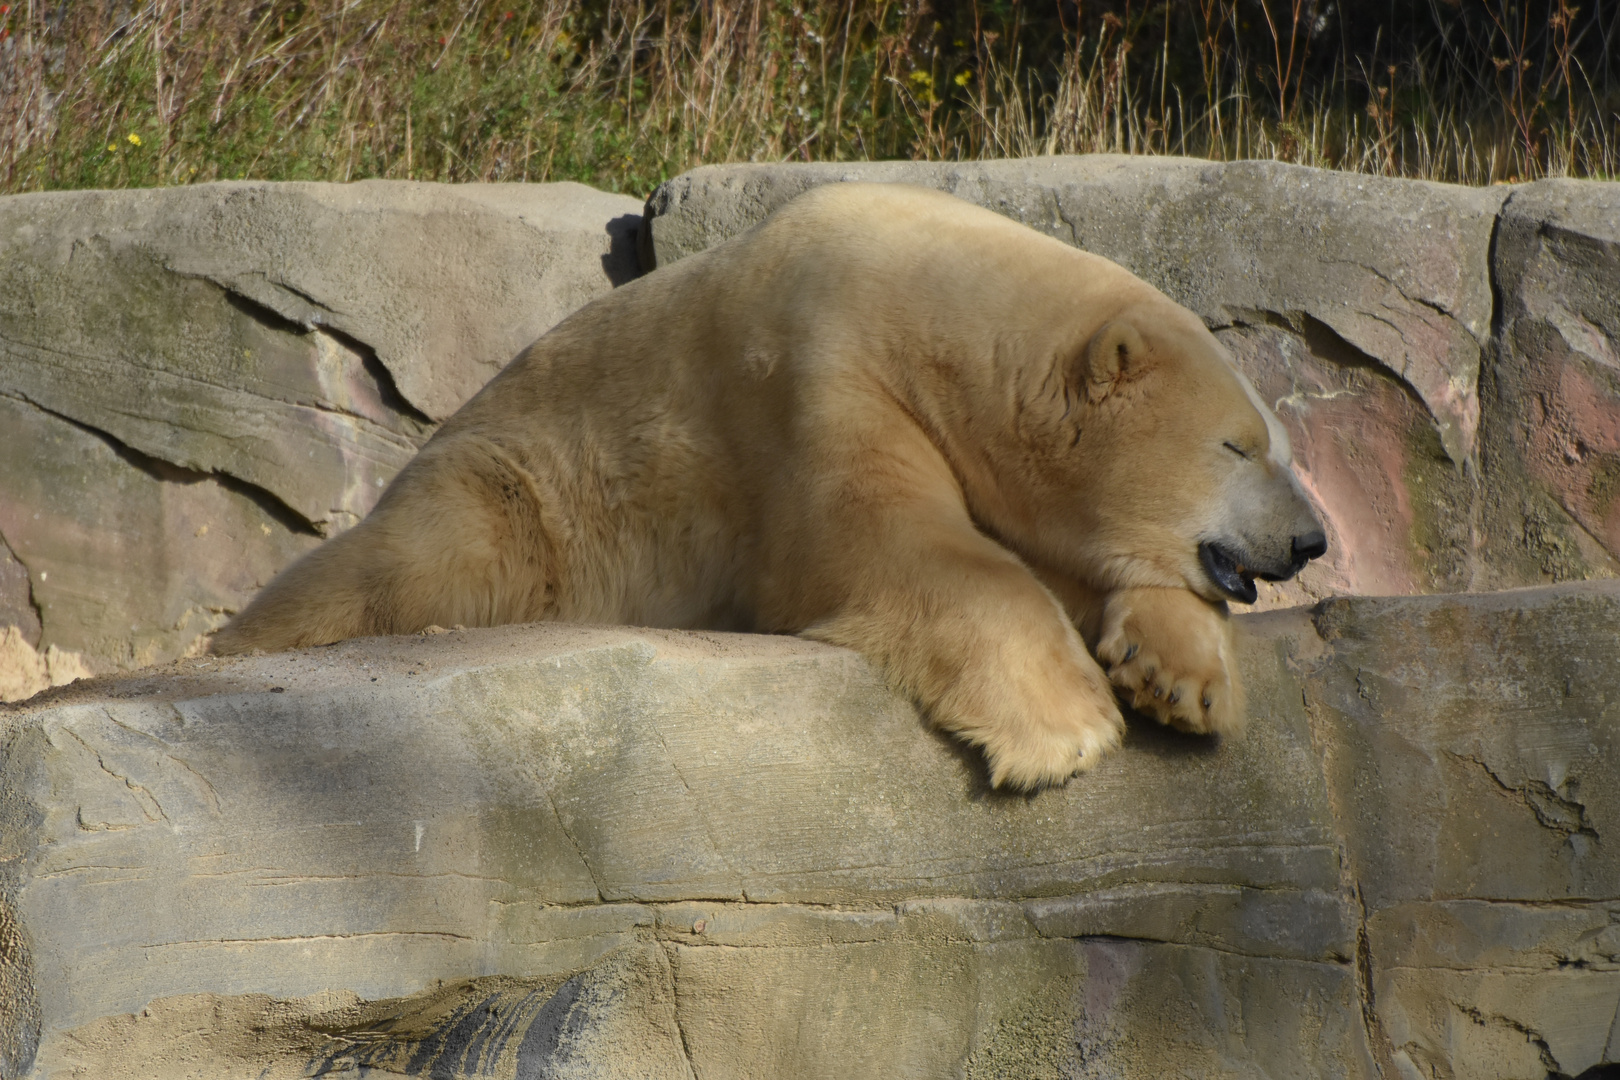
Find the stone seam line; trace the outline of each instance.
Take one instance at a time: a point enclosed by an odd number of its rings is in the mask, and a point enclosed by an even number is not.
[[[125,463],[161,483],[213,481],[247,498],[290,532],[317,537],[323,535],[314,523],[270,490],[226,471],[204,472],[139,450],[103,429],[35,401],[23,394],[0,390],[0,397],[16,402],[69,425],[103,442]],[[13,548],[13,558],[22,561]],[[32,595],[33,579],[30,573],[30,590]]]
[[[1377,1010],[1375,987],[1375,968],[1365,896],[1344,827],[1355,810],[1345,805],[1344,794],[1333,780],[1334,752],[1339,742],[1334,739],[1329,720],[1322,715],[1322,703],[1312,699],[1314,682],[1329,668],[1336,652],[1334,642],[1324,633],[1314,610],[1309,618],[1303,619],[1284,664],[1299,680],[1301,704],[1305,714],[1314,757],[1320,768],[1319,775],[1328,804],[1339,856],[1341,892],[1346,902],[1352,904],[1356,925],[1354,956],[1351,966],[1360,1007],[1363,1040],[1380,1080],[1400,1077]]]

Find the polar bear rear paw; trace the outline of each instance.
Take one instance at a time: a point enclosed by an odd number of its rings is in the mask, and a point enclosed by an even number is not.
[[[1096,655],[1108,669],[1110,680],[1137,711],[1191,734],[1240,734],[1247,720],[1242,686],[1232,665],[1231,630],[1227,612],[1182,589],[1149,588],[1120,590],[1108,598]]]

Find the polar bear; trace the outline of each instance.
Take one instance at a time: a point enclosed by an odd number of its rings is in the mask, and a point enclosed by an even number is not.
[[[551,620],[792,633],[859,650],[918,701],[937,725],[984,750],[993,783],[1026,790],[1064,781],[1119,744],[1123,728],[1114,688],[1159,720],[1193,732],[1236,732],[1245,720],[1225,600],[1253,601],[1255,577],[1287,578],[1327,547],[1293,472],[1286,433],[1199,318],[1122,268],[946,194],[899,185],[837,184],[811,190],[739,237],[623,286],[568,317],[513,361],[429,440],[364,521],[291,565],[213,639],[215,653],[281,649],[453,624],[476,626]]]

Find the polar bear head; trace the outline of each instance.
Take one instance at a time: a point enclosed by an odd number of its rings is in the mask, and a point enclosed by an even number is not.
[[[1209,600],[1256,601],[1255,579],[1287,580],[1327,549],[1325,534],[1293,472],[1289,435],[1218,341],[1193,313],[1160,296],[1125,305],[1060,355],[1055,380],[1063,389],[1024,403],[1021,428],[1037,460],[1028,474],[1030,505],[1039,508],[1024,521],[1039,559],[1106,588],[1160,586],[1188,588]]]

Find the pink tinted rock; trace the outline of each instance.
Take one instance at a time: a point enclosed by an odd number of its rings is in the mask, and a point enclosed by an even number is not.
[[[1553,579],[1620,573],[1620,184],[1552,179],[1516,189],[1504,209],[1495,254],[1501,301],[1500,338],[1488,372],[1490,437],[1486,457],[1487,482],[1492,495],[1490,542]],[[1540,527],[1515,545],[1514,515],[1540,518]]]
[[[1466,588],[1470,572],[1468,486],[1441,446],[1425,410],[1407,389],[1373,365],[1356,362],[1329,336],[1302,337],[1279,327],[1224,330],[1218,335],[1288,429],[1298,473],[1329,535],[1329,551],[1292,581],[1262,586],[1259,610],[1310,603],[1335,594],[1395,595]]]

